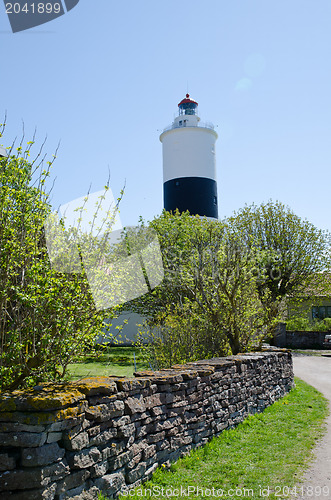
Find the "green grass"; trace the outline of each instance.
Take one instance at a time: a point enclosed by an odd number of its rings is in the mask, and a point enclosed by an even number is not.
[[[104,353],[99,352],[90,356],[86,356],[79,362],[70,364],[68,368],[68,380],[77,380],[85,377],[104,376],[108,376],[112,375],[119,376],[132,376],[134,372],[134,351],[136,356],[136,361],[137,371],[149,368],[143,363],[139,348],[129,347],[114,347],[108,347]]]
[[[312,450],[318,438],[322,436],[325,430],[324,420],[328,413],[328,404],[326,399],[316,390],[299,379],[295,379],[297,387],[283,398],[266,409],[263,413],[248,417],[242,424],[231,430],[226,430],[203,447],[192,451],[189,455],[172,464],[169,470],[162,467],[155,472],[152,479],[119,499],[157,498],[157,495],[151,496],[148,492],[149,488],[153,492],[153,488],[163,488],[173,492],[175,488],[199,487],[205,489],[215,488],[215,492],[221,488],[224,492],[221,498],[226,499],[251,498],[255,499],[264,498],[279,500],[291,498],[286,488],[297,485],[303,470],[308,466]],[[186,498],[202,499],[207,497],[200,494],[190,494]],[[233,488],[240,488],[241,495],[229,494]],[[300,492],[292,491],[293,498],[300,498]],[[269,494],[264,490],[265,495],[260,494],[261,488],[269,488]],[[165,492],[163,497],[159,494],[159,498],[166,498]],[[243,488],[247,489],[245,495]],[[253,495],[248,490],[253,490]],[[100,499],[105,498],[100,494]]]

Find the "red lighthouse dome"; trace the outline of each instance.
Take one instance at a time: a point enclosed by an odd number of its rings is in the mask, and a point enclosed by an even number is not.
[[[195,100],[191,99],[189,94],[187,93],[185,98],[178,104],[179,110],[179,115],[183,114],[192,115],[196,114],[198,104]]]

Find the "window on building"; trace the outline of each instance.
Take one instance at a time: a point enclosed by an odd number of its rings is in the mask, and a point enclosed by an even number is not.
[[[218,197],[214,196],[214,204],[217,205],[217,198]]]
[[[331,318],[331,306],[313,306],[312,309],[312,318],[317,320],[321,320],[325,318]]]

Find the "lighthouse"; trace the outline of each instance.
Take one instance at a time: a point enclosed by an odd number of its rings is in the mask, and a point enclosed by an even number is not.
[[[215,148],[215,143],[218,136],[212,124],[201,122],[197,113],[198,103],[187,95],[178,105],[178,115],[170,126],[165,129],[160,136],[163,152],[163,175],[164,197],[164,208],[168,211],[174,211],[178,209],[181,213],[187,210],[192,214],[218,219],[218,211]]]

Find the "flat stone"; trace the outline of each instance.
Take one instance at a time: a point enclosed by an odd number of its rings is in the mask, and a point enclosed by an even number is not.
[[[86,487],[86,483],[81,486],[67,491],[67,494],[61,494],[58,498],[58,500],[66,500],[70,494],[70,500],[99,500],[100,497],[98,488],[94,486],[93,487],[86,490],[85,485]]]
[[[134,435],[135,433],[136,428],[134,423],[130,423],[132,424],[126,424],[118,428],[118,437],[122,437],[126,438]]]
[[[85,395],[76,389],[72,388],[69,390],[62,385],[50,384],[40,390],[30,390],[14,391],[11,393],[0,395],[0,412],[15,411],[33,411],[38,410],[42,411],[49,410],[53,410],[65,408],[85,398]]]
[[[63,480],[58,482],[57,486],[56,495],[61,497],[61,495],[65,494],[68,490],[79,487],[80,486],[85,483],[85,482],[90,476],[90,472],[87,470],[83,470],[81,471],[73,472],[67,477]]]
[[[40,433],[17,432],[15,433],[0,433],[0,440],[1,446],[6,447],[37,447],[41,446],[46,442],[47,436],[46,432]]]
[[[188,363],[188,365],[195,369],[198,373],[199,377],[205,377],[211,375],[215,372],[215,367],[210,365],[200,364],[197,362],[191,362],[193,363]]]
[[[65,460],[52,465],[37,469],[32,469],[7,471],[1,474],[0,475],[0,491],[20,490],[24,490],[28,487],[32,489],[34,488],[38,488],[38,492],[41,487],[51,486],[50,485],[53,481],[61,479],[70,473],[69,468]]]
[[[45,478],[50,478],[51,481],[57,481],[62,479],[69,475],[71,471],[65,458],[62,460],[57,462],[51,465],[46,466],[41,469],[42,476]]]
[[[0,425],[0,432],[13,432],[11,433],[19,432],[23,432],[40,433],[44,432],[46,428],[46,426],[38,425],[30,425],[22,424],[15,422],[1,422]]]
[[[182,420],[180,418],[172,417],[174,418],[170,418],[162,422],[156,422],[154,427],[154,431],[156,432],[160,432],[160,431],[172,429],[175,426],[180,424]]]
[[[50,464],[58,460],[58,459],[62,459],[65,453],[64,449],[59,447],[58,443],[54,443],[50,444],[46,444],[43,446],[36,448],[26,448],[22,450],[21,460],[22,466],[31,467],[40,466]]]
[[[123,453],[117,456],[111,460],[108,460],[109,469],[114,471],[121,468],[126,464],[133,458],[133,454],[132,449],[128,451]]]
[[[64,420],[58,421],[51,424],[47,427],[47,431],[50,432],[62,432],[62,431],[71,429],[77,426],[82,424],[85,419],[85,414],[82,414],[76,417],[69,417]]]
[[[154,472],[155,472],[159,465],[159,464],[160,463],[156,462],[147,469],[146,468],[145,474],[144,474],[146,478],[150,478]]]
[[[107,475],[103,477],[95,480],[95,486],[98,488],[106,495],[112,496],[121,490],[121,488],[125,486],[125,482],[124,477],[122,473],[116,473]]]
[[[111,428],[99,433],[95,437],[91,438],[90,437],[89,444],[91,446],[100,446],[104,445],[108,443],[118,435],[118,430],[115,428]]]
[[[240,361],[243,359],[242,356],[230,356],[225,358],[223,357],[217,357],[204,360],[200,360],[196,362],[192,363],[189,363],[189,365],[195,364],[196,365],[203,365],[212,366],[216,368],[224,368],[224,367],[228,368],[235,365],[236,364],[236,360]]]
[[[67,457],[68,462],[71,468],[79,468],[81,469],[89,467],[102,460],[102,455],[100,451],[99,451],[97,447],[91,447],[93,448],[88,448],[78,453],[69,453]]]
[[[85,431],[84,431],[80,433],[73,436],[75,437],[71,437],[70,434],[63,437],[63,443],[66,449],[71,450],[80,450],[88,446],[89,444],[89,437],[87,432]]]
[[[129,416],[125,415],[119,418],[114,418],[112,422],[113,426],[116,427],[123,427],[130,424],[131,421]]]
[[[101,377],[97,377],[85,378],[71,384],[76,387],[81,392],[88,396],[98,395],[103,394],[108,395],[113,394],[117,392],[117,386],[115,382],[111,378],[107,377],[99,376]]]
[[[146,463],[144,462],[140,462],[136,468],[126,473],[126,480],[128,484],[133,483],[139,479],[143,476],[146,470]]]
[[[67,492],[70,497],[71,500],[99,500],[100,496],[100,492],[98,488],[96,486],[92,486],[92,488],[86,489],[87,485],[85,485],[86,487],[83,485],[78,488],[72,489]],[[65,500],[69,497],[67,496],[59,496],[59,500]]]
[[[151,386],[151,381],[149,377],[144,378],[140,376],[140,372],[136,373],[135,372],[135,377],[139,377],[137,378],[125,378],[113,377],[114,381],[116,381],[117,385],[120,391],[121,390],[127,392],[132,392],[134,391],[139,392],[143,389],[148,388]]]
[[[194,379],[198,376],[198,372],[192,368],[191,368],[186,365],[176,364],[171,366],[171,368],[175,370],[180,372],[182,377],[183,377],[183,380],[190,380]]]
[[[124,413],[124,405],[123,401],[118,400],[108,404],[101,404],[96,406],[88,407],[85,412],[87,418],[96,422],[103,422],[111,419],[115,417],[122,416]]]
[[[86,490],[87,484],[85,481],[83,484],[77,487],[66,491],[66,493],[62,494],[61,493],[58,497],[59,500],[64,500],[69,498],[72,500],[74,499],[81,500],[84,490]]]
[[[120,400],[122,399],[121,394],[122,393],[118,393],[114,395],[97,395],[89,396],[88,399],[89,406],[96,406],[100,404],[109,404],[115,401]]]
[[[11,471],[7,471],[0,474],[0,491],[20,490],[24,490],[28,486],[31,488],[37,488],[41,486],[47,486],[51,482],[49,478],[43,478],[42,471],[40,470],[15,470]]]
[[[120,453],[124,450],[125,446],[122,442],[111,442],[110,445],[102,450],[102,460],[105,460],[109,458],[119,454]]]
[[[104,460],[103,462],[100,462],[92,466],[91,466],[90,470],[91,474],[91,478],[100,477],[104,476],[111,467],[109,465],[108,460]]]
[[[158,385],[161,384],[167,384],[165,383],[172,384],[183,382],[183,378],[180,372],[172,369],[164,369],[162,370],[153,372],[151,371],[147,371],[137,372],[135,375],[138,377],[150,377],[153,383]]]
[[[126,464],[126,470],[132,470],[136,468],[142,460],[143,454],[144,453],[140,452],[139,453],[134,455],[130,461]]]
[[[145,446],[147,447],[143,449],[143,454],[144,460],[146,460],[152,457],[156,456],[156,445],[152,445],[148,446]]]
[[[140,413],[144,413],[146,409],[146,405],[143,397],[142,396],[138,396],[136,397],[128,397],[125,401],[125,408],[126,412],[132,415],[133,414]]]
[[[60,441],[62,438],[62,432],[48,432],[47,435],[47,441],[46,441],[48,444]]]
[[[166,405],[162,405],[162,406],[151,407],[150,410],[151,415],[156,416],[166,414],[168,409]]]
[[[148,444],[152,444],[164,439],[165,437],[165,431],[164,431],[154,434],[150,434],[146,436],[146,440]]]
[[[87,402],[84,401],[74,407],[54,412],[49,411],[31,412],[0,412],[0,422],[15,422],[23,424],[32,425],[41,425],[52,424],[56,422],[63,421],[81,416],[86,406]]]
[[[155,411],[157,411],[157,408],[162,406],[164,402],[164,395],[158,394],[154,394],[145,398],[144,401],[147,409]]]

